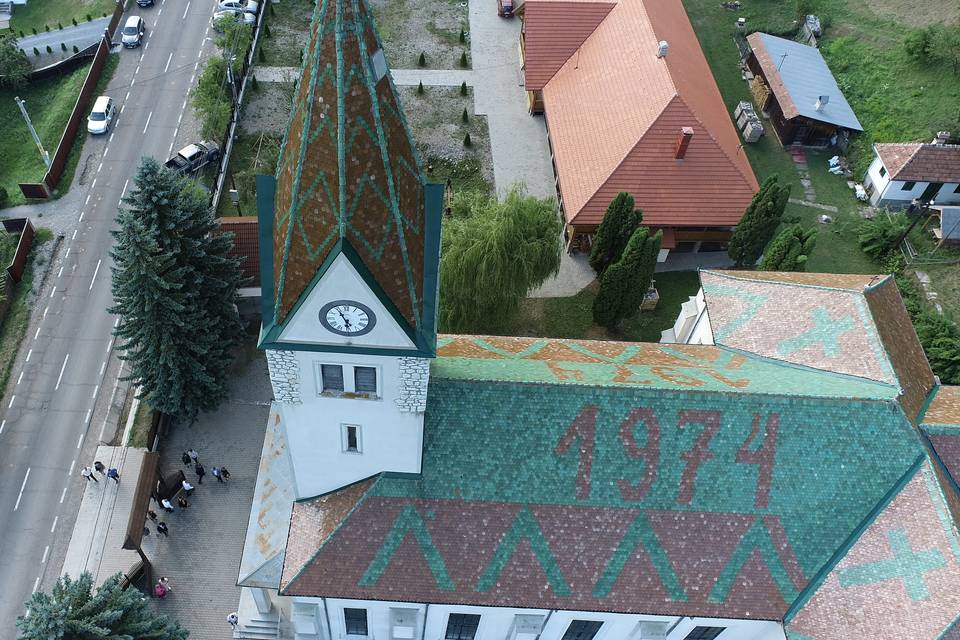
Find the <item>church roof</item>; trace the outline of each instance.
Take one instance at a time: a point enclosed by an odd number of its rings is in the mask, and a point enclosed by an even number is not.
[[[797,602],[915,472],[924,454],[920,439],[898,404],[896,385],[763,358],[728,348],[442,335],[432,369],[424,431],[423,467],[421,475],[379,474],[362,492],[351,484],[349,501],[337,500],[337,511],[349,514],[315,541],[315,553],[285,563],[280,589],[288,595],[317,596],[661,614],[780,619]],[[322,497],[295,505],[291,528],[314,517]]]
[[[321,0],[315,10],[302,73],[278,163],[274,198],[257,201],[262,215],[261,228],[272,233],[261,243],[263,270],[265,343],[269,343],[339,253],[345,254],[412,339],[421,355],[432,355],[434,347],[441,194],[426,188],[418,157],[365,0]],[[269,196],[269,186],[262,180],[263,196]]]

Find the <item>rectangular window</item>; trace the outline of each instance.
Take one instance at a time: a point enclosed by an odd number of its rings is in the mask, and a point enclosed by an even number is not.
[[[344,617],[345,631],[347,635],[362,636],[368,636],[367,613],[366,609],[348,608],[343,608]]]
[[[561,640],[592,640],[602,626],[602,622],[598,621],[572,620]]]
[[[321,365],[322,392],[344,392],[343,367],[340,365]]]
[[[446,629],[445,640],[474,640],[480,619],[480,615],[450,613],[448,619],[448,624]]]
[[[910,191],[914,189],[915,185],[915,181],[907,181],[909,182],[905,182],[901,188],[901,190],[906,191]]]
[[[684,640],[714,640],[726,629],[722,627],[717,627],[697,626],[685,636]]]
[[[377,395],[377,371],[375,367],[364,367],[358,366],[354,368],[354,380],[356,393],[374,397]]]
[[[358,453],[362,453],[362,444],[361,439],[360,426],[356,425],[346,425],[345,423],[342,427],[342,431],[343,451],[347,452]]]
[[[881,165],[879,169],[879,174],[882,178],[883,177],[885,176],[887,172],[884,166]]]

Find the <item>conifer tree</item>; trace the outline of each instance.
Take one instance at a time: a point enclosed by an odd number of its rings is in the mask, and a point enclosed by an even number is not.
[[[629,193],[621,192],[614,199],[608,207],[594,237],[589,264],[600,277],[607,267],[619,260],[629,240],[642,222],[642,212],[634,208],[634,199]]]
[[[771,241],[766,250],[760,266],[760,270],[771,271],[805,271],[807,260],[816,242],[817,229],[811,228],[804,231],[800,225],[793,225],[786,228]]]
[[[639,227],[632,235],[620,259],[606,270],[600,279],[600,288],[593,304],[593,313],[595,322],[610,329],[615,328],[621,320],[631,317],[637,313],[650,284],[654,271],[663,233],[659,231],[651,237],[648,227]]]
[[[751,266],[755,264],[772,238],[780,222],[790,194],[790,185],[780,185],[778,176],[774,173],[764,181],[748,206],[733,233],[728,248],[728,254],[738,267]]]
[[[93,593],[93,579],[89,573],[85,572],[76,581],[67,576],[60,577],[50,593],[34,592],[27,604],[27,614],[18,618],[16,623],[23,640],[70,640],[82,638],[149,638],[153,640],[187,640],[188,632],[166,616],[155,612],[147,603],[137,589],[121,589],[122,574],[118,574],[108,579]]]
[[[213,410],[226,395],[226,370],[242,330],[235,306],[236,290],[240,282],[239,261],[228,256],[233,238],[214,232],[215,221],[205,193],[195,183],[160,166],[158,162],[146,157],[138,168],[134,186],[119,212],[112,251],[114,307],[110,311],[121,318],[116,332],[131,368],[130,379],[140,386],[140,396],[155,410],[193,420],[199,411]]]

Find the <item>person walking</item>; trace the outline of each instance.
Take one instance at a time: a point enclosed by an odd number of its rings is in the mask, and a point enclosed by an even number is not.
[[[104,464],[100,461],[95,461],[94,466],[94,470],[102,475],[105,475],[106,468],[105,468]]]
[[[230,473],[226,467],[220,467],[220,475],[222,479],[224,482],[230,479]]]
[[[169,592],[172,592],[172,588],[169,583],[169,579],[166,577],[161,577],[158,582],[159,584],[163,585],[165,589]]]
[[[177,497],[178,506],[182,509],[184,509],[189,507],[189,503],[186,499],[186,498],[181,495]]]
[[[162,534],[164,537],[168,537],[168,527],[164,521],[161,521],[157,523],[156,527],[158,534]]]
[[[99,482],[95,476],[94,476],[93,472],[89,466],[84,466],[81,470],[81,474],[88,482],[91,480],[98,483]]]
[[[189,466],[192,462],[191,458],[185,450],[182,454],[181,459],[184,465]]]
[[[217,479],[218,483],[224,483],[222,476],[220,467],[214,467],[212,470],[212,475]]]
[[[184,479],[182,482],[182,488],[186,495],[190,496],[194,490],[194,486]]]
[[[195,449],[191,448],[186,453],[193,463],[195,464],[199,462],[199,453]]]
[[[158,517],[156,513],[152,509],[148,509],[147,514],[150,520],[156,522]]]
[[[198,462],[195,465],[195,472],[198,478],[198,484],[202,484],[203,478],[206,472],[204,466]]]
[[[166,512],[171,513],[175,511],[169,499],[165,498],[161,500],[161,505]]]
[[[116,468],[110,468],[105,475],[108,477],[114,479],[118,485],[120,481],[120,476]]]
[[[226,620],[231,626],[233,630],[237,630],[236,629],[239,622],[238,612],[232,612],[227,616]]]

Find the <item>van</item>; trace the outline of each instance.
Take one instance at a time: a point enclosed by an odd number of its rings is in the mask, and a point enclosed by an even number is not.
[[[125,48],[133,48],[141,45],[143,36],[146,29],[144,20],[138,16],[130,16],[127,20],[121,32],[122,36],[122,43]]]
[[[104,134],[108,132],[115,116],[115,108],[113,100],[108,96],[100,96],[96,100],[89,116],[87,128],[89,133],[94,134]]]

